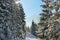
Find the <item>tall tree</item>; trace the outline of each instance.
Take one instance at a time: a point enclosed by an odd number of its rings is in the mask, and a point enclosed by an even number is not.
[[[41,0],[45,3],[41,6],[45,9],[41,10],[44,12],[39,15],[41,15],[40,19],[40,23],[38,25],[38,36],[43,39],[46,40],[58,40],[56,39],[60,40],[58,39],[58,35],[56,35],[56,34],[60,33],[56,30],[56,28],[60,27],[56,25],[60,24],[57,20],[57,19],[60,20],[59,17],[60,19],[60,13],[59,15],[60,11],[59,13],[60,9],[59,10],[60,6],[60,4],[59,6],[60,0]],[[53,11],[54,10],[56,11]],[[58,32],[59,33],[57,33],[57,32]]]
[[[50,21],[49,20],[50,25],[49,23],[50,27],[49,30],[50,28],[50,36],[51,34],[50,38],[54,40],[59,40],[59,36],[58,37],[59,34],[58,33],[60,32],[58,30],[60,29],[58,29],[60,25],[59,26],[60,22],[57,20],[60,20],[60,12],[58,11],[60,11],[59,7],[60,9],[60,6],[59,2],[60,4],[60,0],[54,0],[54,6],[53,6],[55,10],[54,15],[53,13],[54,16],[49,19]],[[58,26],[57,27],[57,25],[58,25]],[[58,34],[58,35],[57,35],[57,34]]]
[[[38,36],[42,39],[48,39],[47,30],[48,32],[47,28],[48,30],[48,20],[52,15],[52,11],[51,11],[53,8],[53,4],[52,6],[53,2],[52,1],[54,0],[43,0],[41,1],[45,3],[42,5],[41,5],[43,9],[41,14],[39,15],[41,16],[40,19],[40,23],[38,23],[38,32],[37,30]]]
[[[24,18],[25,20],[25,14],[23,10],[22,5],[19,3],[15,3],[19,1],[20,0],[0,0],[0,40],[19,40],[17,39],[21,40],[19,39],[24,40],[26,39],[24,39],[25,37],[25,23]]]
[[[38,24],[34,23],[34,21],[32,21],[31,29],[31,33],[36,36],[37,36],[36,33],[37,29],[37,25]]]

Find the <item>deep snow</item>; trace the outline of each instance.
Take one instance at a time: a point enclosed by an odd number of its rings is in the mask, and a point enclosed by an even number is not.
[[[26,40],[38,40],[38,38],[30,33],[28,31],[26,35]]]

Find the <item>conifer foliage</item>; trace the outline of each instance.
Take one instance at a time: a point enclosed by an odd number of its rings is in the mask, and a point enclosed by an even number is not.
[[[44,40],[60,40],[60,37],[59,39],[60,36],[59,36],[58,36],[60,32],[59,30],[58,32],[59,29],[58,28],[60,27],[59,23],[60,25],[60,22],[57,20],[60,20],[60,0],[43,0],[41,1],[45,3],[42,5],[41,5],[43,9],[41,15],[40,13],[41,18],[40,16],[40,22],[38,24],[38,29],[37,33],[39,34],[37,34],[39,38],[43,39]],[[54,11],[53,12],[53,10],[54,10]],[[57,36],[57,34],[58,34],[58,35]]]
[[[23,10],[22,5],[19,3],[17,3],[15,2],[20,0],[0,0],[0,40],[19,40],[17,39],[21,40],[19,39],[23,40],[22,39],[24,40],[25,36],[25,23],[24,18],[25,20],[25,14]]]
[[[37,36],[37,32],[36,34],[37,29],[37,25],[33,20],[32,22],[31,29],[31,33],[36,36]]]

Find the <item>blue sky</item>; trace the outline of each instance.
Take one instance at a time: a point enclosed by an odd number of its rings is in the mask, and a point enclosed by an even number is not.
[[[25,18],[26,24],[27,26],[31,26],[32,19],[33,20],[34,20],[35,23],[38,23],[39,21],[39,16],[40,18],[39,14],[41,13],[42,8],[39,6],[43,3],[42,2],[41,0],[20,0],[21,3],[23,7],[25,14],[25,16],[26,20]]]

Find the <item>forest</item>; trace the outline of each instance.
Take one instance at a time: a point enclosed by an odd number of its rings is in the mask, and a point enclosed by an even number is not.
[[[30,25],[32,25],[30,27],[28,26],[27,28],[26,23],[25,18],[26,20],[25,16],[26,17],[24,9],[22,5],[22,3],[18,2],[21,0],[0,0],[0,40],[60,40],[60,0],[40,0],[44,3],[39,6],[42,8],[42,12],[39,14],[40,18],[39,19],[39,23],[36,23],[33,19],[32,21]],[[39,0],[37,0],[37,1],[38,1]],[[27,6],[28,6],[28,5],[27,4]],[[35,15],[35,17],[36,17],[36,16]],[[36,20],[37,20],[37,19],[36,18]]]

